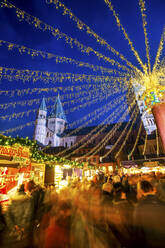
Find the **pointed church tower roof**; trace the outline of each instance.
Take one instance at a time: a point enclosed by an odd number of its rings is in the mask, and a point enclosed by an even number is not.
[[[42,110],[47,111],[45,100],[45,98],[43,97],[39,110]]]
[[[58,93],[58,96],[52,110],[50,114],[50,118],[51,117],[62,119],[66,121],[67,122],[65,113],[64,112],[61,101]]]

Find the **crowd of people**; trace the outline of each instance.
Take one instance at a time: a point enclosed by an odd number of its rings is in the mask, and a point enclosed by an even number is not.
[[[44,188],[34,183],[34,181],[29,181],[26,185],[22,184],[19,188],[15,195],[11,197],[10,202],[6,211],[4,211],[0,207],[0,247],[5,248],[107,248],[137,248],[141,247],[148,248],[163,248],[165,245],[165,178],[163,174],[149,173],[151,174],[123,175],[96,176],[93,180],[89,181],[85,178],[81,181],[77,178],[72,181],[68,186],[57,192],[55,186],[48,186]]]

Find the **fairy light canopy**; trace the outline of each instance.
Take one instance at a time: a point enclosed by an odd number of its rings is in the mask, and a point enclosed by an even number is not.
[[[82,126],[107,124],[113,122],[125,121],[136,122],[129,112],[135,105],[134,100],[131,96],[129,90],[131,86],[141,100],[145,101],[147,110],[163,98],[165,89],[164,42],[165,38],[164,15],[165,1],[131,0],[122,1],[98,0],[72,0],[68,2],[64,0],[27,1],[13,0],[0,0],[0,26],[1,30],[0,45],[1,56],[0,61],[0,129],[2,133],[10,134],[14,136],[18,134],[32,137],[34,128],[32,129],[35,120],[38,107],[44,95],[47,107],[50,108],[55,102],[56,97],[60,92],[60,98],[70,127],[76,126],[78,129]],[[116,120],[113,116],[115,112],[119,113]],[[120,113],[117,109],[117,102],[120,106]],[[128,109],[127,101],[128,97],[130,105]],[[130,134],[131,129],[125,131]],[[133,127],[134,123],[127,126]],[[103,140],[102,145],[107,144]],[[117,126],[113,129],[117,131]]]

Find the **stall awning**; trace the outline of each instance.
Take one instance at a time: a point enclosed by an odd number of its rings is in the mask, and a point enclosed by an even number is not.
[[[15,163],[11,161],[0,159],[0,167],[8,167],[17,168],[21,165],[19,163]]]
[[[150,164],[150,167],[155,166],[159,165],[157,164],[164,165],[165,167],[165,157],[158,157],[156,158],[145,159],[133,160],[123,161],[121,162],[121,166],[125,168],[140,168],[147,165],[148,163],[148,167]]]

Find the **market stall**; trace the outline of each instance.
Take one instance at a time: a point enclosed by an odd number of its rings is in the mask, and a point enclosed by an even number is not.
[[[21,146],[20,144],[15,144],[11,146],[9,145],[0,145],[0,199],[1,203],[6,202],[9,200],[9,196],[14,193],[15,193],[18,188],[20,184],[24,183],[29,180],[30,176],[31,165],[30,160],[30,151],[28,147]]]
[[[121,162],[121,167],[120,169],[123,174],[129,174],[127,175],[136,174],[143,174],[153,172],[158,172],[164,174],[165,174],[165,158],[157,158],[159,159],[146,160],[124,161]]]

